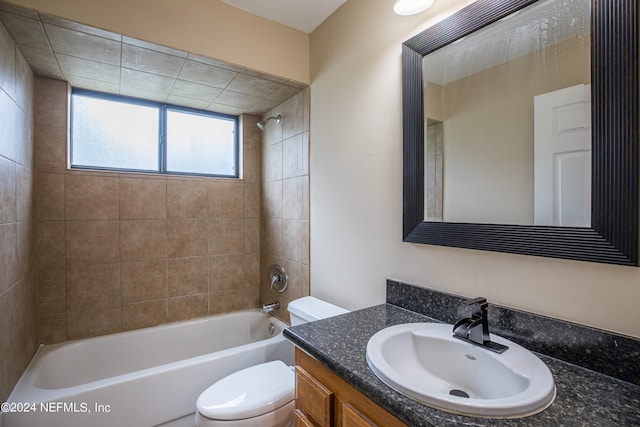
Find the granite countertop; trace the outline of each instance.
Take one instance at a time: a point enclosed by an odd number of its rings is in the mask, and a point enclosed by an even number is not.
[[[368,340],[378,331],[392,325],[416,322],[438,322],[434,319],[390,304],[383,304],[343,315],[289,328],[283,332],[287,338],[388,411],[410,426],[595,426],[640,426],[640,386],[543,355],[537,354],[550,369],[554,377],[557,390],[556,399],[550,407],[538,414],[518,419],[485,419],[452,414],[426,406],[395,391],[379,380],[367,366],[365,354]]]

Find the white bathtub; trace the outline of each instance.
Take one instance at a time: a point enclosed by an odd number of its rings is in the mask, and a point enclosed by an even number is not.
[[[248,310],[110,335],[52,345],[41,346],[14,389],[8,401],[11,412],[2,413],[0,424],[4,427],[63,427],[86,426],[96,427],[175,426],[193,426],[196,400],[200,393],[217,380],[240,369],[272,360],[280,360],[293,365],[293,346],[281,335],[286,324],[257,310]]]

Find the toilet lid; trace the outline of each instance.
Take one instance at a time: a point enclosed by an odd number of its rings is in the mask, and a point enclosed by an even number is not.
[[[250,367],[234,373],[218,381],[205,390],[197,399],[197,409],[200,414],[210,419],[223,420],[235,420],[256,417],[278,409],[294,399],[295,380],[293,371],[281,361],[274,361]]]

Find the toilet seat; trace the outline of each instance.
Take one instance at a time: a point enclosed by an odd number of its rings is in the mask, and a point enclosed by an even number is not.
[[[219,380],[204,391],[197,399],[197,411],[201,417],[213,420],[230,421],[258,417],[285,406],[294,400],[295,379],[293,371],[281,361],[274,361],[254,366],[241,370]]]

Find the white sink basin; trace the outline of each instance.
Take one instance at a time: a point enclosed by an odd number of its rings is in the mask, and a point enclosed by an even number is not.
[[[453,337],[453,325],[430,323],[415,323],[392,326],[378,332],[368,342],[366,353],[368,365],[378,378],[397,391],[429,406],[458,414],[492,418],[517,418],[534,414],[547,408],[555,399],[555,384],[551,373],[546,365],[531,352],[508,340],[492,335],[491,340],[509,347],[504,353],[499,354],[460,340]]]

